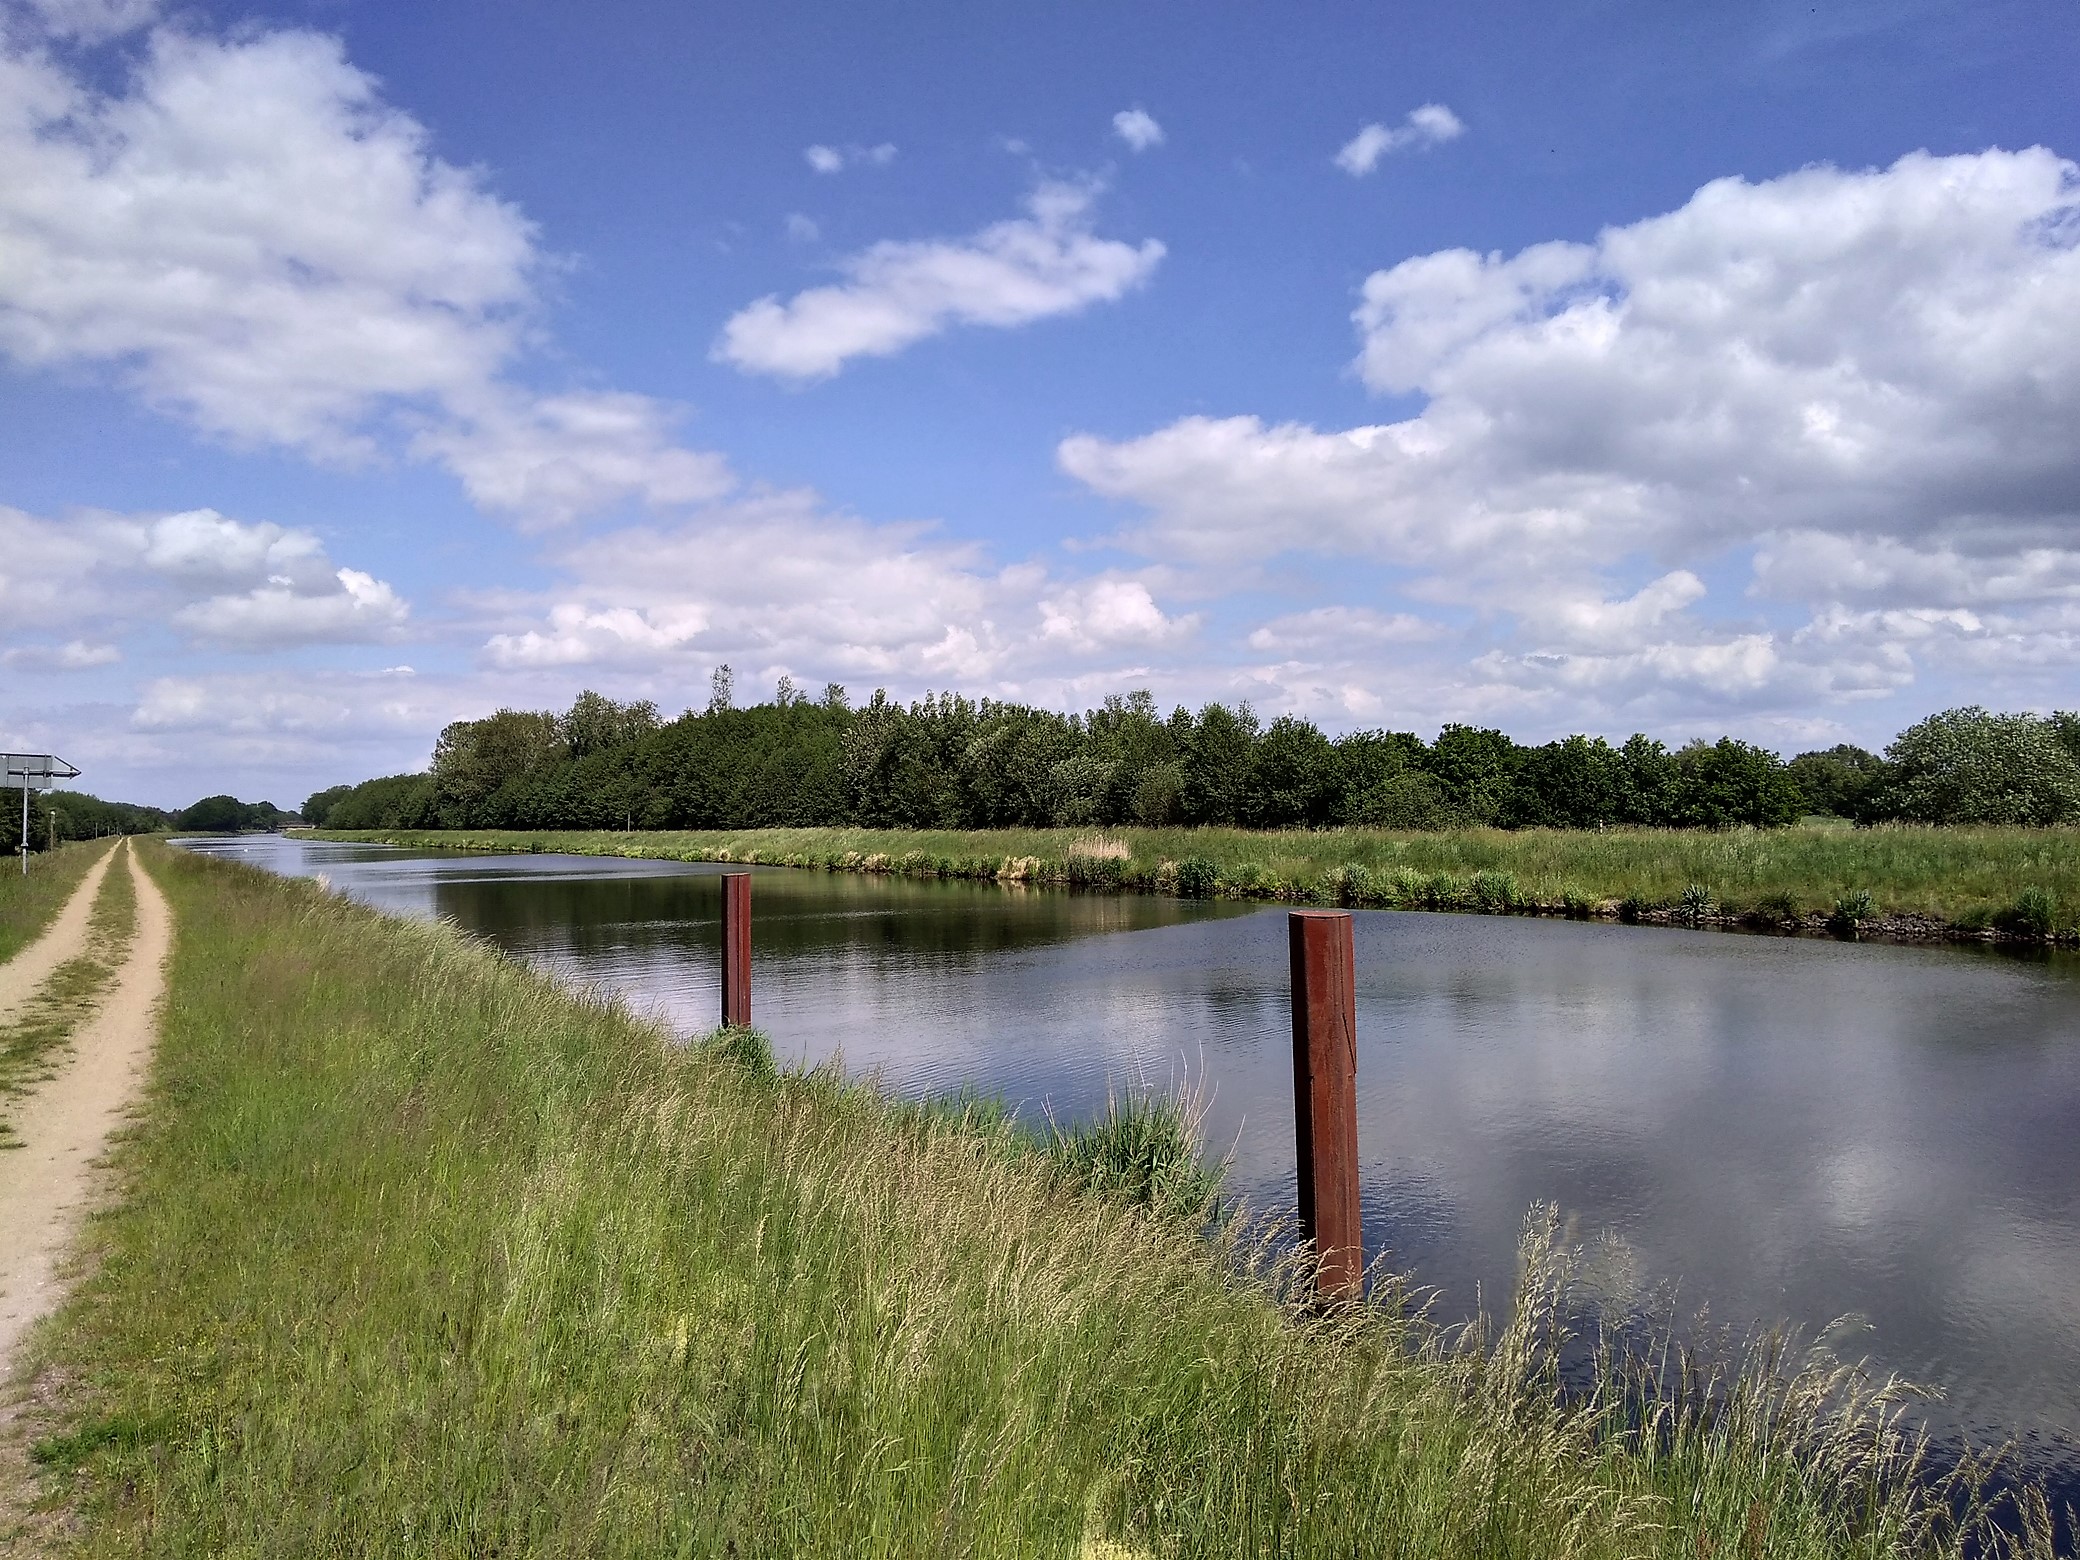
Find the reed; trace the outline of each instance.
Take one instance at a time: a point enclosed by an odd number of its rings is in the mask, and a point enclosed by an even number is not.
[[[1959,1554],[1981,1507],[1917,1479],[1884,1382],[1757,1356],[1658,1419],[1639,1410],[1663,1399],[1618,1366],[1586,1397],[1560,1381],[1569,1304],[1551,1218],[1532,1219],[1518,1304],[1494,1330],[1431,1328],[1382,1271],[1367,1304],[1318,1311],[1280,1233],[1244,1217],[1204,1230],[1104,1191],[1114,1149],[1092,1149],[1087,1187],[1013,1152],[989,1112],[901,1107],[834,1075],[769,1072],[744,1045],[678,1046],[619,1007],[562,989],[445,928],[390,922],[307,884],[149,847],[180,924],[163,1036],[144,1118],[120,1151],[121,1202],[93,1223],[91,1275],[37,1345],[44,1496],[74,1514],[63,1540],[77,1554],[1277,1556],[1871,1556]]]
[[[633,832],[367,831],[319,836],[480,850],[536,850],[1049,884],[1087,888],[1401,908],[1614,917],[1690,924],[1741,925],[1744,906],[1789,905],[1777,923],[1822,930],[1835,903],[1868,895],[1867,921],[1914,933],[1982,935],[1988,928],[2031,940],[2080,940],[2080,829],[1884,826],[1865,829],[1800,825],[1773,830],[1533,829],[1247,831],[1230,829],[1120,829],[1099,838],[1076,830],[912,831],[841,828]]]

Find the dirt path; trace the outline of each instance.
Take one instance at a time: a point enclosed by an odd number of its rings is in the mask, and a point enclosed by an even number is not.
[[[58,967],[81,954],[86,946],[90,915],[105,874],[119,850],[128,850],[127,840],[94,863],[53,922],[38,939],[20,950],[12,959],[0,964],[0,1024],[7,1023]]]
[[[0,1154],[0,1383],[12,1376],[16,1347],[27,1328],[60,1299],[59,1265],[80,1225],[95,1163],[134,1094],[152,1046],[172,940],[172,918],[167,903],[125,842],[121,852],[137,892],[137,924],[127,957],[102,1005],[72,1036],[70,1059],[19,1106],[14,1119],[24,1146]],[[82,886],[81,895],[89,903],[99,875]]]

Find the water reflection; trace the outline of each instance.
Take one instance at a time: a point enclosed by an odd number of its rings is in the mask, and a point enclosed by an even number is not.
[[[1440,1290],[1448,1317],[1508,1294],[1517,1232],[1531,1203],[1548,1200],[1625,1243],[1639,1272],[1728,1323],[1791,1321],[1812,1330],[1850,1312],[1868,1319],[1856,1347],[1948,1392],[1943,1418],[1989,1431],[2021,1430],[2062,1449],[2080,1425],[2080,989],[2070,958],[2022,964],[1961,953],[1547,922],[1374,912],[1358,914],[1360,1127],[1368,1243]],[[788,1060],[833,1059],[911,1095],[974,1085],[1071,1118],[1100,1108],[1109,1086],[1189,1069],[1213,1091],[1209,1135],[1236,1155],[1231,1183],[1256,1202],[1291,1207],[1292,1118],[1283,916],[1271,909],[766,870],[755,883],[756,1017]],[[263,838],[198,845],[290,873],[325,873],[338,889],[401,914],[444,917],[554,971],[617,989],[686,1031],[712,1025],[718,1004],[719,868],[553,856],[469,857]]]

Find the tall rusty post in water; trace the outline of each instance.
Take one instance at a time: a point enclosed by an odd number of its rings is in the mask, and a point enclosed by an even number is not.
[[[1342,911],[1290,911],[1289,928],[1300,1222],[1303,1235],[1313,1242],[1320,1257],[1319,1288],[1325,1298],[1356,1298],[1361,1294],[1364,1260],[1359,1192],[1356,1095],[1354,942],[1352,916]]]
[[[751,874],[741,872],[723,875],[723,909],[721,1022],[726,1027],[748,1027],[751,1023]]]

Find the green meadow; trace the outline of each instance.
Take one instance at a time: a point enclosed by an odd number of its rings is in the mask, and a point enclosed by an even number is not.
[[[1130,1101],[1074,1141],[1026,1130],[982,1101],[906,1107],[828,1073],[783,1074],[750,1031],[685,1045],[599,998],[569,992],[446,927],[391,921],[299,882],[150,845],[144,859],[173,902],[178,932],[164,1032],[143,1114],[116,1157],[120,1196],[91,1226],[87,1277],[37,1341],[36,1467],[63,1540],[78,1555],[1052,1556],[1876,1556],[1957,1554],[1985,1510],[1963,1485],[1917,1477],[1916,1446],[1897,1432],[1898,1390],[1776,1341],[1710,1363],[1671,1354],[1650,1374],[1606,1355],[1593,1392],[1562,1392],[1558,1367],[1574,1279],[1552,1216],[1529,1209],[1517,1304],[1484,1329],[1440,1331],[1381,1273],[1367,1304],[1323,1311],[1262,1221],[1207,1201],[1209,1167],[1185,1163],[1174,1104]]]

